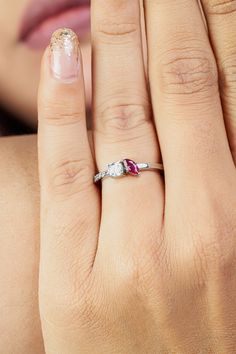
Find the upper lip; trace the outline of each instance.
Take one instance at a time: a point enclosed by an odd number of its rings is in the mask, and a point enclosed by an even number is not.
[[[23,17],[22,24],[20,30],[20,40],[23,40],[27,35],[30,32],[36,27],[44,20],[52,16],[60,13],[66,10],[74,7],[81,6],[85,5],[90,6],[90,0],[52,0],[54,1],[46,0],[31,0],[31,1]]]

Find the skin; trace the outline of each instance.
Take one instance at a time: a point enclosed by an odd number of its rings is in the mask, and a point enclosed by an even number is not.
[[[36,137],[16,137],[11,139],[5,138],[1,138],[0,142],[1,150],[0,168],[1,174],[0,202],[1,206],[0,218],[1,222],[0,245],[0,285],[1,289],[0,304],[0,327],[1,331],[0,340],[0,351],[9,354],[27,353],[32,354],[40,354],[44,353],[38,307],[38,297],[37,292],[38,284],[39,242],[39,201],[37,167]],[[14,223],[11,216],[14,212]],[[15,176],[17,170],[17,179]]]
[[[30,210],[32,213],[32,207],[35,207],[35,202],[36,202],[35,216],[37,213],[37,203],[38,199],[37,195],[37,172],[33,172],[34,177],[32,179],[32,171],[36,168],[35,163],[35,156],[30,146],[34,144],[30,137],[28,141],[24,142],[24,139],[15,139],[11,141],[7,141],[7,139],[3,139],[1,142],[1,153],[6,160],[1,159],[1,170],[5,178],[5,182],[1,192],[2,200],[8,200],[10,195],[14,195],[14,203],[11,204],[14,205],[16,199],[15,195],[19,196],[19,203],[20,203],[22,199],[21,195],[25,198],[25,194],[30,196],[27,203],[26,201],[26,209],[23,214],[25,218],[22,218],[22,212],[16,223],[16,231],[17,233],[21,230],[24,219],[25,221],[24,225],[28,225],[30,232],[30,237],[35,236],[35,241],[36,249],[37,251],[37,240],[38,234],[36,230],[38,230],[37,223],[34,219],[28,220],[27,216]],[[8,339],[11,338],[12,334],[17,334],[17,330],[21,323],[22,319],[28,312],[31,307],[24,306],[26,307],[19,306],[20,310],[16,315],[16,319],[9,324],[9,331],[6,336],[2,336],[1,338],[3,346],[2,347],[6,353],[18,353],[22,350],[22,353],[28,352],[29,354],[32,349],[32,353],[38,352],[42,352],[42,344],[39,332],[39,326],[35,325],[35,329],[33,334],[29,330],[30,329],[32,330],[33,327],[29,325],[28,329],[25,333],[24,340],[22,340],[22,346],[21,343],[21,339],[20,339],[14,343]],[[213,292],[213,295],[221,295],[215,300],[215,304],[216,304],[213,310],[213,314],[218,316],[218,323],[224,323],[224,319],[223,315],[227,316],[227,314],[234,313],[234,303],[233,299],[227,297],[235,292],[233,283],[231,278],[225,278],[225,274],[222,270],[227,267],[228,270],[231,270],[226,274],[231,274],[230,272],[234,273],[233,263],[232,261],[233,257],[231,257],[230,253],[226,253],[227,255],[227,259],[226,264],[224,263],[222,268],[219,267],[220,273],[214,273],[220,276],[216,278],[221,278],[222,282],[213,283],[217,289],[216,293]],[[213,7],[215,1],[207,1],[203,4],[205,5],[205,10],[209,15],[210,32],[212,35],[212,39],[214,47],[216,53],[217,47],[222,48],[222,37],[221,39],[222,31],[222,27],[220,32],[217,28],[219,27],[213,27],[217,24],[223,26],[224,31],[222,32],[226,34],[225,39],[227,39],[227,33],[233,33],[234,29],[234,24],[235,22],[233,18],[234,15],[233,8],[230,3],[224,6],[218,7],[221,14],[220,16],[214,14],[215,7]],[[225,98],[223,104],[224,104],[223,108],[225,112],[233,112],[232,110],[234,106],[234,82],[231,80],[227,80],[228,85],[223,85],[224,95]],[[3,241],[3,250],[7,250],[7,249],[12,247],[14,240],[12,233],[9,229],[9,223],[6,218],[7,218],[7,213],[4,211],[1,216],[2,220],[1,225],[3,225],[6,229],[4,233],[6,236]],[[231,353],[230,345],[232,348],[232,344],[227,337],[227,333],[231,334],[232,328],[226,328],[222,327],[215,331],[221,333],[222,337],[220,337],[219,343],[222,347],[221,353]],[[223,50],[218,50],[218,53],[222,53],[222,57],[217,56],[219,67],[224,67],[221,62],[222,58],[226,58],[230,57],[232,61],[229,62],[232,63],[233,62],[233,42],[229,40],[228,46]],[[232,232],[228,232],[226,225],[219,225],[220,231],[222,227],[223,231],[222,231],[224,235],[231,236],[226,238],[227,241],[223,246],[221,242],[220,246],[226,247],[226,251],[227,250],[231,249],[231,246],[235,247],[233,242],[234,236]],[[37,274],[37,267],[38,253],[36,252],[32,255],[32,259],[28,261],[35,266],[32,267],[31,279],[35,285],[36,283],[35,274]],[[235,191],[229,190],[228,188],[231,183],[227,183],[223,186],[221,181],[220,185],[215,185],[213,189],[226,191],[226,195],[235,195]],[[232,65],[226,65],[224,70],[220,72],[222,76],[220,77],[229,77],[226,73],[232,71]],[[226,121],[234,122],[234,114],[226,113]],[[30,301],[37,314],[37,300],[35,297],[31,297],[35,299]],[[227,214],[231,215],[231,210],[234,210],[234,206],[230,204],[226,207]],[[28,269],[28,264],[24,263],[26,262],[22,254],[22,259],[19,259],[19,264],[25,264],[24,269]],[[9,294],[12,294],[12,288],[10,284],[6,291],[6,299],[10,299],[7,293],[9,290]],[[213,220],[218,220],[222,219],[221,211],[214,216]],[[12,182],[15,188],[14,191],[18,193],[12,193],[11,182],[10,184],[9,176],[13,176]],[[38,343],[38,349],[33,349],[30,345],[31,342]],[[181,334],[176,343],[172,344],[175,345],[184,345],[181,340]],[[19,173],[17,176],[17,183],[14,177],[15,171],[15,167],[19,169]],[[16,269],[13,266],[12,262],[9,266],[9,274],[13,274],[10,272],[12,266],[13,273]],[[232,125],[228,130],[234,137],[234,130]],[[210,253],[211,261],[216,256],[218,260],[219,254],[217,255]],[[192,274],[191,272],[187,273],[185,271],[184,276],[191,278]],[[230,290],[231,291],[225,294],[224,290],[227,284]],[[21,250],[18,254],[17,248],[14,252],[14,256],[24,253]],[[35,314],[33,314],[30,320],[30,324],[34,323]],[[234,230],[233,224],[227,223],[230,230]],[[2,328],[6,328],[5,319],[0,325]],[[29,285],[29,294],[35,293],[33,289]],[[222,308],[222,305],[225,310],[224,314],[219,312],[219,308]],[[231,326],[233,319],[229,322],[230,315],[226,318],[229,323],[229,327]],[[184,227],[183,229],[179,228],[179,231],[181,235],[185,232]],[[28,278],[27,271],[22,272],[27,280]],[[234,139],[230,137],[230,145],[232,146]],[[29,237],[28,230],[26,230],[26,241]],[[5,162],[10,160],[14,162],[10,165]],[[179,331],[180,335],[182,332],[181,325],[180,323]],[[235,216],[233,214],[230,218],[235,221]],[[206,212],[212,211],[210,205]],[[25,158],[26,153],[29,158],[27,162]],[[230,21],[229,20],[228,12],[232,13],[231,14]],[[195,178],[192,174],[189,179],[191,180]],[[27,179],[29,174],[28,171],[30,171],[31,178]],[[13,213],[12,212],[12,207],[11,205],[9,212]],[[196,320],[194,317],[194,321],[189,320],[190,324]],[[143,328],[137,329],[142,333]],[[228,48],[231,48],[230,53],[227,52]],[[197,188],[195,183],[195,187],[198,191],[201,185]],[[231,197],[227,197],[227,205],[230,198]],[[183,315],[183,322],[187,317]],[[26,299],[23,299],[22,303],[25,303]],[[85,342],[85,346],[91,345]],[[206,248],[206,244],[204,244],[204,251]],[[214,321],[211,329],[214,328]],[[184,95],[185,99],[189,96]],[[194,200],[199,196],[198,193]],[[199,223],[198,218],[195,222]],[[171,317],[172,322],[175,320]],[[22,181],[20,185],[18,181]],[[184,273],[180,273],[182,277]],[[161,328],[165,328],[164,324]],[[19,195],[19,190],[22,194]],[[188,264],[187,269],[189,268],[189,262]],[[214,197],[214,190],[212,194]],[[206,202],[206,209],[208,206]],[[3,308],[5,304],[3,301]],[[31,192],[35,189],[34,193]],[[18,346],[21,345],[19,350]],[[224,161],[221,158],[220,161]],[[189,258],[191,263],[191,256],[190,258]],[[14,284],[13,280],[12,282],[13,286]],[[19,299],[19,305],[21,302]],[[167,334],[169,329],[167,328]],[[234,152],[233,157],[235,158]],[[227,182],[230,180],[226,179]],[[209,241],[211,245],[211,241],[209,240]],[[186,279],[184,277],[184,282]],[[228,107],[231,106],[231,109]],[[7,195],[7,198],[4,196]],[[216,245],[219,245],[217,242]],[[212,263],[209,265],[212,266]],[[37,339],[37,342],[34,340]],[[220,80],[224,82],[224,80]],[[229,176],[226,178],[230,178]],[[150,341],[150,345],[152,344]],[[178,319],[179,322],[179,316]]]

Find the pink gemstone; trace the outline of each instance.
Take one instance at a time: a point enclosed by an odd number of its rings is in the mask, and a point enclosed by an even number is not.
[[[127,168],[128,172],[129,173],[133,175],[139,175],[139,171],[140,172],[139,168],[136,163],[132,160],[129,159],[125,159],[124,162]]]

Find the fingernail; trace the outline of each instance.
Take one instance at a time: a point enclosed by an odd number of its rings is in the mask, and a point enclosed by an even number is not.
[[[53,77],[64,82],[68,82],[69,83],[77,80],[79,71],[79,44],[77,35],[71,30],[66,28],[62,28],[54,32],[52,36],[50,45],[51,51],[51,59],[50,57],[51,65],[51,70]]]

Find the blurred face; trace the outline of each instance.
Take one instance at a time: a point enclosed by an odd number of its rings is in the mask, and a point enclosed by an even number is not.
[[[32,125],[36,125],[37,109],[37,91],[40,67],[40,63],[43,51],[49,42],[52,32],[60,27],[71,27],[79,36],[83,54],[84,64],[85,80],[87,99],[87,106],[90,107],[91,95],[90,32],[90,0],[0,0],[0,31],[1,35],[0,46],[0,105]]]

